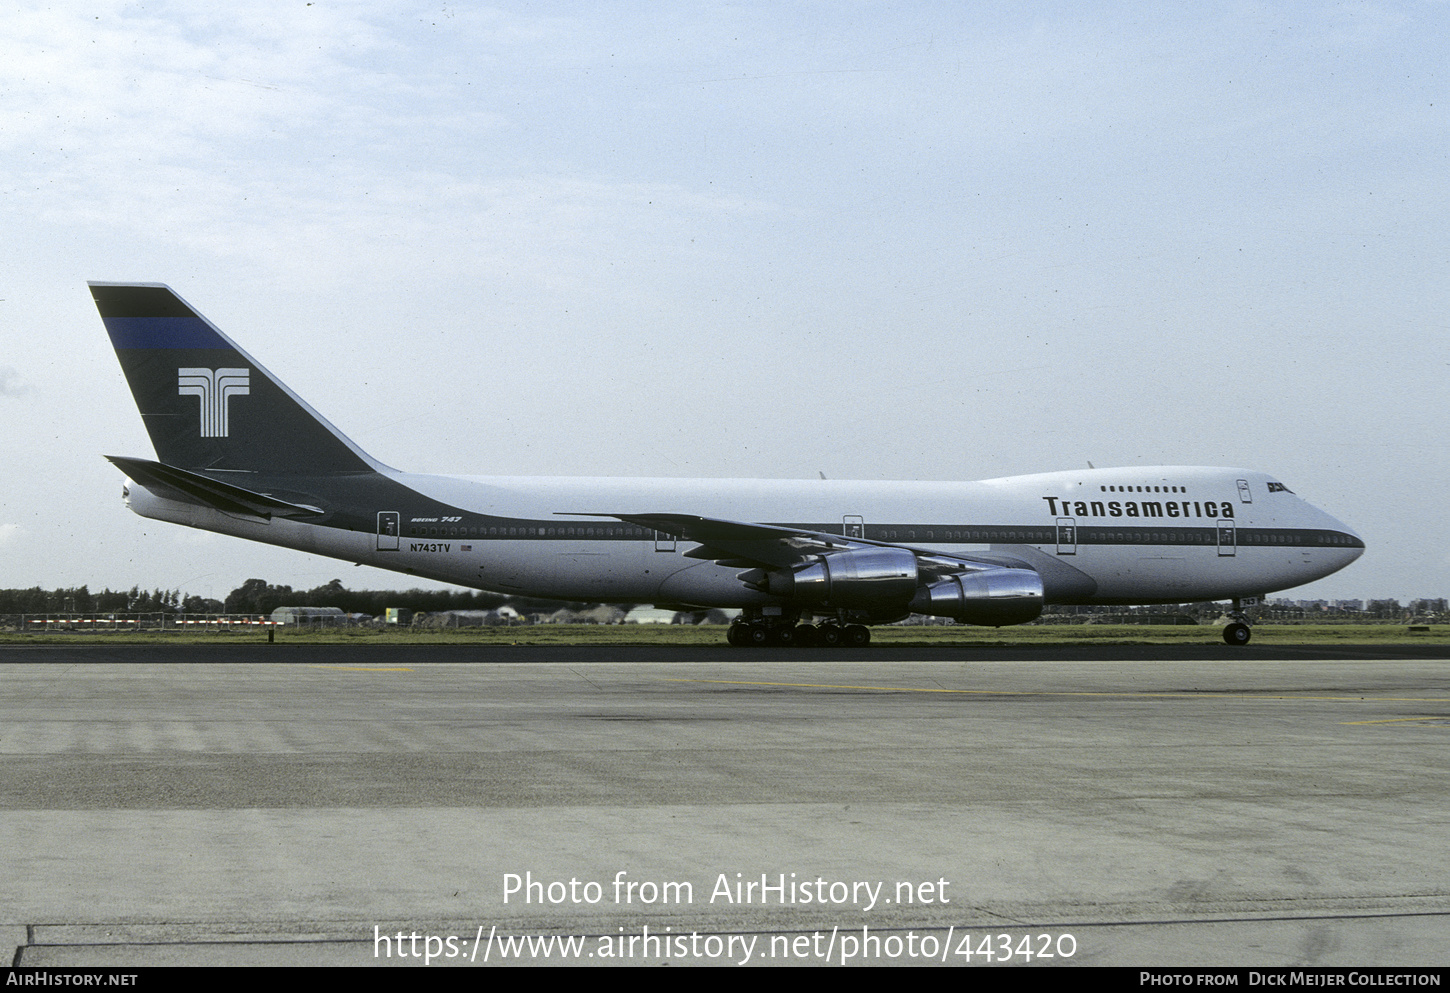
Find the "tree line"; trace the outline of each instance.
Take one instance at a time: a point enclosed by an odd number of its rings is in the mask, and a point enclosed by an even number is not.
[[[221,601],[185,595],[179,590],[144,590],[134,585],[129,591],[114,591],[108,588],[93,594],[86,584],[78,587],[47,590],[37,587],[26,589],[0,589],[0,614],[87,613],[219,612],[222,608]]]
[[[347,590],[338,579],[306,591],[253,578],[230,592],[224,601],[185,594],[179,590],[144,590],[134,585],[130,590],[90,592],[87,585],[43,591],[40,587],[0,590],[0,614],[82,613],[87,614],[132,613],[269,614],[279,606],[337,607],[348,613],[381,616],[389,606],[421,612],[456,610],[491,610],[507,604],[525,614],[562,608],[583,609],[587,604],[512,597],[480,591],[456,590]],[[1398,600],[1369,600],[1360,612],[1331,607],[1321,611],[1271,604],[1258,608],[1263,619],[1307,619],[1317,617],[1384,619],[1449,616],[1446,599],[1416,600],[1403,607]],[[1108,608],[1064,605],[1049,606],[1044,617],[1079,614],[1124,613],[1178,613],[1201,621],[1212,619],[1223,612],[1223,604],[1207,603]]]
[[[339,607],[345,612],[381,616],[388,607],[408,608],[416,612],[454,610],[490,610],[512,600],[506,596],[480,591],[415,589],[404,591],[366,590],[347,590],[338,579],[310,590],[294,590],[291,586],[270,584],[261,579],[249,579],[228,595],[223,606],[223,613],[269,614],[280,606]]]
[[[341,608],[344,612],[381,616],[388,607],[407,608],[419,613],[452,610],[491,610],[507,603],[523,612],[582,605],[510,597],[481,591],[447,590],[347,590],[337,578],[310,590],[296,590],[286,585],[274,585],[254,577],[230,592],[224,600],[188,595],[179,590],[144,590],[134,585],[129,591],[104,590],[94,594],[85,586],[47,590],[39,588],[0,590],[0,614],[87,613],[126,613],[269,614],[280,606],[324,606]]]

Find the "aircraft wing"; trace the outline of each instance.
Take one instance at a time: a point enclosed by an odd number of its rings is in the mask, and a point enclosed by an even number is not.
[[[565,515],[612,518],[697,543],[699,547],[684,553],[686,557],[713,560],[724,566],[751,568],[792,568],[814,556],[870,548],[904,549],[914,553],[921,576],[929,580],[942,576],[1001,568],[1031,568],[1019,558],[991,553],[959,555],[859,537],[850,537],[805,529],[672,513],[640,514],[578,513]]]
[[[853,539],[795,528],[671,513],[641,514],[616,514],[607,512],[574,515],[612,518],[694,542],[701,546],[685,553],[686,557],[715,560],[722,565],[740,567],[786,568],[802,561],[811,555],[852,548]],[[864,542],[853,547],[864,547]]]

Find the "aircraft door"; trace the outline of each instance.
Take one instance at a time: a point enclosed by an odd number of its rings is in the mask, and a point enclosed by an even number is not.
[[[1217,525],[1218,547],[1218,554],[1222,557],[1236,556],[1236,538],[1235,525],[1232,520],[1219,520]]]
[[[843,518],[843,527],[842,531],[843,537],[850,538],[865,538],[864,517],[857,515],[845,515]]]
[[[1057,555],[1075,555],[1077,542],[1075,519],[1068,517],[1056,518],[1056,529]]]
[[[677,539],[675,535],[659,531],[654,531],[654,550],[657,552],[664,552],[671,553],[676,551]]]
[[[384,511],[377,514],[377,550],[399,550],[400,522],[400,512]]]

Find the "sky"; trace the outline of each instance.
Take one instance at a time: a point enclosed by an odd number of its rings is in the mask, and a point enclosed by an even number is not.
[[[413,579],[143,519],[122,508],[120,475],[102,455],[154,456],[85,285],[87,280],[166,282],[377,459],[407,471],[472,474],[955,480],[1094,466],[1225,465],[1266,471],[1362,533],[1368,551],[1347,570],[1287,595],[1301,598],[1450,597],[1450,542],[1435,540],[1450,490],[1450,126],[1450,7],[1445,3],[559,3],[484,5],[313,2],[139,3],[93,1],[0,9],[0,426],[0,587],[159,587],[219,598],[251,576],[306,589],[339,577],[348,588],[401,588]]]

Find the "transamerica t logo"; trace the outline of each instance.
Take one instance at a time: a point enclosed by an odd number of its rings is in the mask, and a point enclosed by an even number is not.
[[[234,395],[249,395],[249,368],[221,368],[214,370],[203,368],[178,368],[178,395],[199,397],[200,403],[200,436],[204,438],[228,437],[228,424],[229,402]]]

